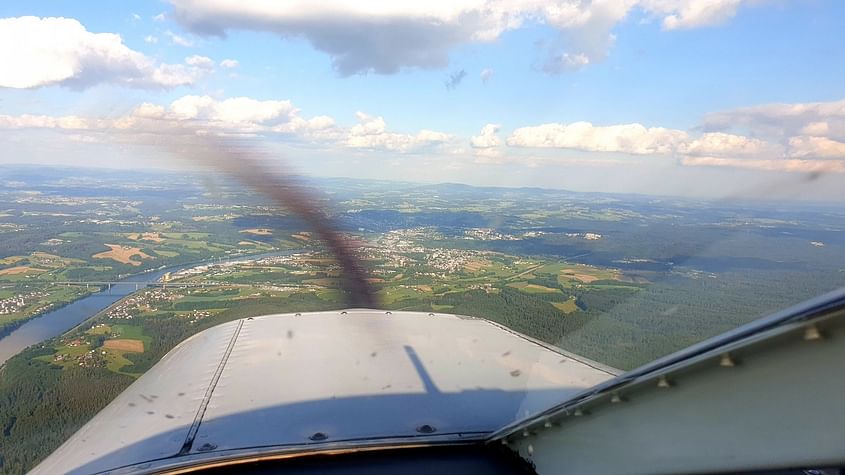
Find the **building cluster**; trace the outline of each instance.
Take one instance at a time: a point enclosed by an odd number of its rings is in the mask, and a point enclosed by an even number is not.
[[[383,261],[372,273],[376,274],[389,274],[389,270],[397,271],[418,265],[442,272],[422,272],[417,274],[440,278],[445,278],[447,274],[455,273],[465,270],[468,264],[477,261],[489,253],[485,251],[431,247],[424,246],[420,241],[435,241],[443,239],[443,235],[432,228],[411,228],[391,231],[381,236],[373,245],[362,250],[363,258],[368,260]],[[491,230],[478,228],[468,231],[472,239],[509,239],[514,238]]]
[[[20,294],[4,299],[0,299],[0,315],[7,315],[23,311],[28,306],[39,299],[47,296],[48,294],[42,291],[35,291],[31,292]]]
[[[565,233],[566,236],[572,238],[581,238],[587,240],[598,240],[602,239],[602,235],[597,233],[586,232],[588,233]]]
[[[190,319],[190,323],[195,323],[203,319],[212,316],[211,312],[204,310],[194,310],[187,315]]]
[[[430,249],[426,257],[426,264],[435,269],[445,271],[449,273],[455,273],[464,270],[469,263],[478,259],[481,253],[478,251],[455,249],[435,249]]]
[[[101,350],[100,352],[94,349],[86,351],[87,352],[75,356],[63,353],[55,354],[52,361],[59,363],[75,362],[79,367],[104,367],[106,363],[103,356],[107,353]]]
[[[67,221],[63,224],[70,225],[75,223],[103,225],[108,224],[112,225],[133,226],[139,226],[141,223],[135,220],[109,219],[103,219],[88,218],[75,221]]]
[[[142,312],[153,312],[157,310],[155,303],[170,302],[179,299],[182,295],[160,288],[147,289],[142,292],[129,296],[110,309],[107,314],[107,318],[118,319],[131,319]]]
[[[464,239],[489,241],[490,240],[518,240],[521,238],[511,235],[498,232],[491,228],[472,228],[464,231]]]

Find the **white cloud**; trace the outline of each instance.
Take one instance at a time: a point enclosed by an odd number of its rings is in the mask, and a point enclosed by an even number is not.
[[[677,146],[688,138],[687,132],[659,127],[649,128],[637,123],[606,126],[595,126],[588,122],[576,122],[569,124],[552,123],[529,127],[516,128],[507,140],[508,145],[519,147],[560,148],[599,152],[618,152],[630,154],[669,154],[676,150]]]
[[[588,122],[577,122],[569,124],[553,123],[515,129],[506,142],[513,147],[556,148],[596,152],[619,153],[634,155],[675,155],[690,159],[701,158],[707,159],[702,161],[690,160],[683,163],[702,163],[709,160],[715,163],[732,163],[735,159],[780,160],[792,157],[835,158],[845,158],[845,144],[815,137],[801,137],[790,141],[789,146],[756,138],[720,132],[709,132],[693,136],[684,131],[659,127],[648,128],[638,123],[606,126],[595,126]],[[730,159],[723,162],[716,158]]]
[[[154,44],[158,43],[158,38],[152,35],[149,35],[144,38],[145,43]]]
[[[239,63],[237,60],[231,59],[224,59],[219,63],[221,68],[232,69],[239,67]]]
[[[746,129],[758,135],[784,138],[797,135],[827,136],[834,139],[845,140],[845,99],[836,101],[803,103],[781,103],[761,105],[708,114],[703,122],[706,129],[713,130]]]
[[[125,46],[119,35],[108,33],[90,33],[77,20],[64,18],[19,17],[0,19],[0,80],[0,87],[17,88],[34,88],[55,85],[59,85],[80,89],[99,83],[111,83],[140,88],[168,88],[193,84],[202,76],[201,71],[187,65],[156,64],[154,60]]]
[[[685,143],[679,144],[678,151],[682,154],[704,156],[758,156],[762,154],[779,155],[783,153],[780,147],[765,141],[748,137],[718,132],[704,134]]]
[[[781,144],[787,157],[828,159],[845,158],[845,100],[827,102],[766,104],[709,114],[705,117],[704,128],[710,130],[729,130],[734,129],[745,130],[759,137]]]
[[[835,158],[845,159],[845,143],[830,139],[825,137],[805,136],[797,136],[789,138],[789,156],[794,157]]]
[[[297,111],[290,101],[261,101],[245,97],[230,98],[221,101],[207,96],[185,96],[171,103],[170,109],[176,116],[182,119],[195,119],[232,124],[260,124],[282,120],[286,121]]]
[[[131,16],[134,22],[135,21],[139,21],[141,20],[141,16],[140,15],[136,13],[132,13]]]
[[[191,66],[203,69],[207,69],[209,70],[214,68],[215,62],[209,58],[204,56],[197,55],[193,55],[185,58],[185,63]]]
[[[133,111],[133,115],[137,117],[144,118],[149,118],[154,119],[161,118],[165,117],[166,113],[166,108],[162,106],[148,103],[143,103]]]
[[[319,131],[324,131],[332,129],[335,125],[334,119],[328,116],[317,116],[310,119],[304,119],[297,116],[292,116],[288,122],[279,125],[272,128],[272,131],[285,134],[300,134],[313,138],[319,136]],[[337,134],[328,134],[332,136]]]
[[[494,74],[494,70],[490,68],[486,68],[481,71],[479,76],[482,81],[482,82],[486,84],[493,76]]]
[[[356,112],[358,123],[345,134],[344,144],[350,148],[354,148],[400,152],[412,152],[427,149],[450,142],[454,138],[449,134],[424,129],[415,134],[405,134],[388,132],[385,121],[382,117],[371,116],[362,112]]]
[[[567,53],[563,53],[558,55],[554,55],[547,60],[544,66],[544,70],[551,73],[555,73],[578,70],[583,68],[590,64],[591,60],[588,56],[582,53],[573,54]]]
[[[73,116],[54,117],[50,116],[25,114],[25,115],[16,116],[0,115],[0,128],[5,129],[39,128],[75,130],[82,130],[96,127],[96,124],[90,119]]]
[[[163,12],[161,12],[153,17],[153,20],[157,22],[164,22],[166,19],[166,14]]]
[[[269,31],[284,37],[301,37],[330,56],[337,71],[343,75],[372,72],[388,75],[406,67],[443,68],[448,64],[448,53],[461,44],[493,42],[506,31],[520,28],[527,24],[544,24],[562,32],[562,42],[549,52],[551,60],[545,69],[570,69],[602,60],[615,39],[610,31],[636,7],[663,20],[667,29],[711,25],[732,17],[741,0],[559,0],[437,0],[426,2],[365,0],[354,2],[331,0],[316,2],[274,2],[263,0],[169,0],[173,7],[174,18],[191,32],[202,35],[223,35],[231,29]],[[719,4],[718,10],[707,7],[707,1]]]
[[[484,149],[498,147],[502,145],[502,139],[497,135],[501,127],[499,124],[486,124],[481,130],[480,135],[471,137],[470,143],[473,148]]]
[[[808,124],[801,129],[801,133],[805,135],[816,136],[825,136],[831,133],[831,129],[830,125],[826,122],[821,121],[819,122],[812,122]]]
[[[741,4],[751,2],[740,0],[644,0],[642,6],[652,13],[663,17],[662,26],[668,30],[700,27],[717,25],[733,17]]]
[[[194,41],[190,39],[174,33],[168,30],[164,34],[170,39],[171,43],[178,46],[187,47],[194,47]]]
[[[94,137],[100,140],[140,140],[144,137],[170,137],[214,134],[224,136],[249,136],[260,135],[270,138],[276,137],[295,142],[306,142],[326,149],[345,148],[402,153],[437,151],[448,153],[448,147],[455,144],[454,136],[446,133],[424,129],[412,134],[389,131],[384,118],[360,112],[356,114],[357,124],[351,127],[339,127],[333,118],[324,115],[308,118],[301,117],[297,108],[289,101],[261,100],[245,97],[239,97],[220,100],[207,96],[188,95],[175,100],[168,106],[143,103],[126,115],[108,118],[90,118],[74,116],[59,117],[30,115],[12,116],[0,115],[0,129],[51,129]]]

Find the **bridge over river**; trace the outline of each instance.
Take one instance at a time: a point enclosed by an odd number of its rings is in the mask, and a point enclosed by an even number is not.
[[[153,281],[55,281],[44,284],[52,285],[75,286],[85,286],[86,288],[95,287],[106,287],[109,291],[114,286],[123,285],[134,286],[135,290],[147,287],[172,288],[201,288],[222,286],[231,287],[240,287],[247,286],[247,284],[237,284],[217,282],[185,282]]]

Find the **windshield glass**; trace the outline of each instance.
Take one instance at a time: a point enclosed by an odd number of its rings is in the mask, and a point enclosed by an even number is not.
[[[553,347],[612,376],[845,284],[845,82],[843,6],[836,2],[588,2],[290,2],[169,0],[101,5],[43,1],[0,5],[0,398],[0,473],[21,473],[35,466],[185,338],[226,322],[263,315],[363,308],[479,317]],[[531,367],[512,367],[508,377],[529,379]]]

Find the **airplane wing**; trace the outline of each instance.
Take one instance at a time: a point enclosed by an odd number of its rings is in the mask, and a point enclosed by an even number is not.
[[[565,353],[486,320],[452,315],[353,309],[344,311],[275,315],[237,320],[201,332],[177,346],[36,468],[31,473],[149,473],[221,462],[356,448],[480,442],[504,426],[537,413],[615,376],[617,371],[580,357]]]

